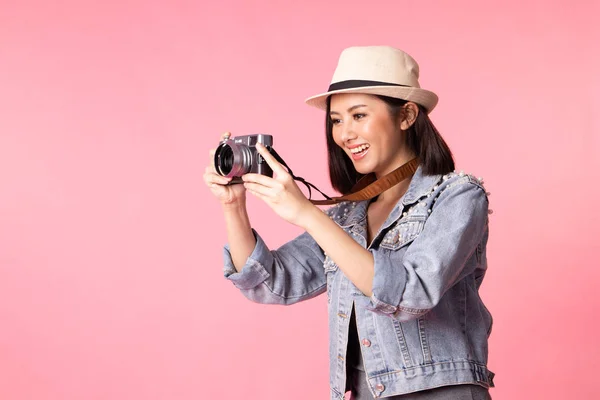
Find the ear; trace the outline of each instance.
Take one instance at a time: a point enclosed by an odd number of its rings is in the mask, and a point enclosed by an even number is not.
[[[403,112],[401,113],[402,119],[400,127],[404,131],[409,129],[414,123],[419,113],[419,109],[417,105],[412,102],[407,102],[403,107]]]

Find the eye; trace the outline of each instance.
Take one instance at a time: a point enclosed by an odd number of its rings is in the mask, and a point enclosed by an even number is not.
[[[363,118],[367,115],[362,113],[358,113],[353,115],[354,119],[358,120]]]
[[[339,119],[335,119],[333,118],[330,120],[333,125],[336,125],[340,123],[342,121]]]

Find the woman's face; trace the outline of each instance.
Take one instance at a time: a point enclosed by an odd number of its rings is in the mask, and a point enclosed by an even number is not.
[[[365,94],[346,93],[333,95],[331,99],[330,115],[333,138],[337,145],[341,147],[352,161],[357,172],[364,174],[374,172],[379,177],[391,172],[412,158],[404,143],[404,134],[400,131],[403,124],[393,118],[386,103],[377,97]]]

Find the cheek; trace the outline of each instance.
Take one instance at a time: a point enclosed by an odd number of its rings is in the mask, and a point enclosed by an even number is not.
[[[333,128],[332,131],[332,137],[334,141],[339,147],[343,147],[343,142],[341,136],[341,130],[338,128]]]
[[[398,127],[392,123],[387,121],[384,121],[372,127],[372,131],[375,136],[382,142],[384,142],[389,145],[394,145],[398,143],[401,138],[401,134]]]
[[[365,121],[362,125],[361,123],[360,131],[362,136],[369,140],[376,139],[380,136],[380,132],[381,128],[377,122],[378,121],[368,120],[370,121]]]

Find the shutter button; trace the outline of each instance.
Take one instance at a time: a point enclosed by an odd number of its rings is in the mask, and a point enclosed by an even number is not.
[[[363,338],[362,343],[365,347],[370,347],[371,345],[371,344],[370,340],[366,339],[364,339]]]

